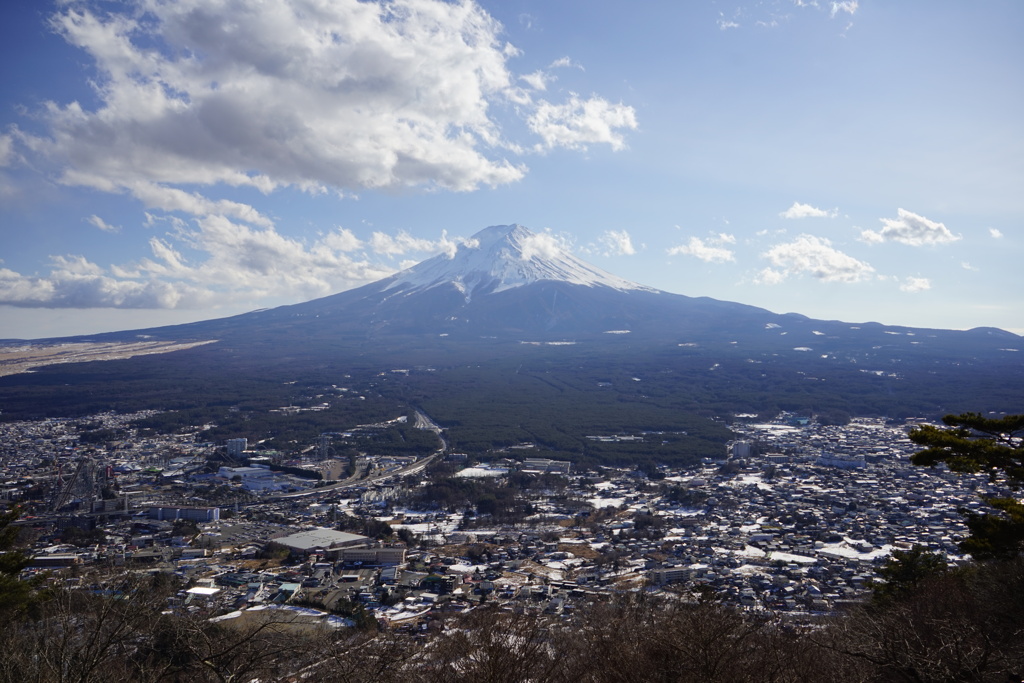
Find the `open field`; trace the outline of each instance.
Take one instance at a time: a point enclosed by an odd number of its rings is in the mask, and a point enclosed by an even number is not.
[[[95,342],[44,344],[21,343],[8,346],[0,346],[0,376],[12,375],[31,371],[37,368],[53,364],[74,363],[91,361],[124,359],[137,356],[167,353],[211,343],[213,341],[187,342],[141,341],[139,342]]]

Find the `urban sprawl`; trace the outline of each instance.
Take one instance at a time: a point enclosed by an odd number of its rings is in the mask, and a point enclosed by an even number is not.
[[[686,468],[580,470],[567,462],[543,458],[534,444],[523,444],[483,464],[441,447],[430,457],[379,457],[368,451],[350,463],[332,458],[332,444],[356,433],[387,429],[389,424],[364,425],[323,437],[298,457],[285,458],[241,439],[211,444],[199,426],[186,435],[140,436],[130,425],[144,415],[107,415],[0,424],[0,496],[21,508],[19,523],[34,542],[28,572],[70,585],[93,585],[112,572],[173,572],[184,586],[169,606],[227,620],[254,610],[285,609],[334,627],[354,626],[356,615],[400,628],[421,629],[439,612],[464,612],[484,603],[556,615],[626,592],[671,592],[696,599],[705,594],[742,608],[800,615],[828,614],[865,595],[892,551],[920,546],[959,562],[957,543],[966,533],[961,510],[977,508],[983,496],[998,493],[986,478],[912,466],[908,425],[860,417],[843,426],[826,426],[787,414],[767,423],[738,420],[732,427],[737,437],[718,458]],[[418,494],[439,466],[454,477],[484,478],[496,485],[512,475],[537,481],[518,493],[529,513],[511,521],[489,514],[486,504],[448,509],[423,503]],[[102,443],[84,443],[82,433],[102,429],[120,436]],[[642,434],[592,436],[596,439],[640,439]],[[420,413],[424,428],[440,430]]]

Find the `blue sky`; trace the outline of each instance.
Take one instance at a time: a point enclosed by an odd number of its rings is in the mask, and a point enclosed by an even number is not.
[[[0,17],[0,338],[40,338],[198,320],[313,298],[361,285],[456,245],[487,225],[518,223],[556,238],[566,249],[617,275],[672,292],[730,300],[820,318],[944,328],[999,327],[1024,334],[1024,245],[1024,4],[1016,2],[766,0],[762,2],[438,1],[265,0],[258,8],[242,0],[6,3]]]

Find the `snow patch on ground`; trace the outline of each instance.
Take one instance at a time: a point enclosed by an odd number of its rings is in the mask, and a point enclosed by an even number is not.
[[[504,468],[474,467],[468,467],[456,473],[455,477],[466,478],[499,477],[507,474],[508,470]]]
[[[482,572],[487,570],[487,565],[454,564],[447,568],[449,572],[463,574],[471,574],[477,571],[481,571]]]
[[[889,555],[893,551],[893,546],[888,544],[867,551],[864,544],[856,541],[851,542],[850,538],[842,541],[835,543],[826,544],[821,548],[817,550],[818,553],[826,555],[863,560],[871,560]]]
[[[817,558],[777,551],[771,551],[766,554],[766,558],[770,561],[780,561],[789,563],[804,564],[813,564],[818,561]]]
[[[597,498],[596,497],[587,500],[594,508],[611,507],[619,507],[625,502],[625,498]]]

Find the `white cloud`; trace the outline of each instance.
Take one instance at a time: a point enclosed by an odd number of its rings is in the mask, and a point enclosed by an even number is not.
[[[116,275],[135,278],[153,278],[191,283],[221,294],[229,299],[245,298],[256,299],[264,297],[311,298],[328,294],[389,275],[393,268],[351,258],[348,253],[354,245],[354,236],[341,228],[308,245],[280,234],[273,229],[255,229],[219,216],[212,216],[196,221],[197,229],[182,233],[176,243],[155,238],[149,240],[154,259],[144,259],[133,266],[111,269]],[[187,258],[185,248],[197,252],[198,258]]]
[[[538,150],[559,147],[581,150],[585,150],[589,144],[600,143],[608,144],[614,151],[625,147],[623,129],[633,130],[637,128],[637,121],[634,109],[621,103],[615,105],[597,95],[585,100],[572,93],[567,103],[555,105],[541,99],[534,114],[529,117],[528,124],[531,130],[543,139],[543,143],[536,146]]]
[[[794,204],[785,211],[780,213],[779,216],[789,219],[795,219],[811,217],[824,217],[833,218],[838,215],[838,209],[834,209],[830,211],[825,210],[814,207],[808,204],[803,204],[795,201]]]
[[[854,15],[858,9],[859,5],[858,0],[843,0],[845,1],[831,2],[830,8],[830,14],[833,18],[840,12],[845,12],[851,15]]]
[[[130,192],[148,208],[158,209],[170,212],[182,212],[196,216],[219,215],[240,220],[263,227],[272,227],[272,221],[250,205],[229,200],[213,200],[196,193],[190,193],[179,189],[146,182],[132,182],[127,186]]]
[[[604,233],[599,239],[605,248],[604,255],[608,256],[613,255],[633,255],[637,253],[629,234],[626,230],[619,231],[609,230]]]
[[[915,293],[931,289],[931,283],[929,279],[925,278],[911,277],[906,278],[903,283],[899,284],[899,289],[904,292]]]
[[[794,14],[792,7],[807,11],[813,11],[834,20],[840,14],[846,15],[847,23],[840,35],[844,34],[853,25],[850,19],[859,9],[858,0],[851,0],[830,2],[826,0],[791,0],[791,7],[783,5],[785,0],[772,0],[772,2],[748,3],[730,12],[719,12],[716,24],[722,32],[752,26],[772,30],[791,25]]]
[[[811,235],[802,234],[790,242],[776,245],[761,255],[775,268],[763,270],[757,281],[766,284],[776,284],[791,276],[808,275],[825,282],[844,282],[851,283],[866,280],[874,274],[874,270],[870,265],[833,248],[829,240]]]
[[[721,263],[735,260],[733,251],[721,245],[728,243],[735,243],[735,237],[723,234],[716,238],[710,238],[706,241],[696,237],[690,237],[688,244],[672,247],[667,250],[668,255],[690,255],[708,263]]]
[[[593,96],[585,100],[572,93],[563,103],[534,99],[522,82],[539,89],[554,78],[542,70],[520,77],[509,71],[509,61],[521,52],[501,38],[502,26],[473,0],[336,0],[266,0],[257,5],[241,0],[128,1],[113,6],[85,1],[59,4],[51,28],[94,61],[94,105],[49,102],[35,115],[43,133],[14,129],[0,136],[0,166],[33,156],[26,167],[55,168],[62,183],[133,196],[146,208],[144,228],[165,224],[166,233],[150,238],[150,256],[134,263],[96,267],[88,274],[71,268],[72,257],[56,257],[48,274],[29,276],[3,269],[0,302],[23,306],[194,306],[202,302],[257,301],[262,295],[291,300],[319,296],[389,275],[395,268],[351,255],[362,248],[386,259],[412,252],[453,253],[462,239],[430,240],[377,232],[365,243],[341,227],[309,243],[279,234],[272,218],[253,204],[224,196],[226,188],[250,188],[266,195],[287,187],[314,194],[331,191],[344,195],[365,189],[419,187],[464,191],[518,181],[527,168],[509,157],[528,150],[605,144],[621,150],[625,131],[637,128],[634,109]],[[505,116],[517,116],[529,125],[522,145],[505,137]],[[583,68],[566,57],[553,62],[549,68]],[[86,219],[101,230],[115,229],[96,215]]]
[[[362,248],[364,246],[361,240],[359,240],[351,230],[339,227],[334,231],[323,237],[321,241],[325,246],[332,250],[344,253],[355,251]]]
[[[584,67],[580,63],[576,62],[567,56],[565,56],[553,61],[549,66],[549,68],[574,68],[581,71],[585,71]]]
[[[522,241],[521,255],[523,260],[529,260],[535,256],[548,259],[558,258],[561,254],[571,251],[571,246],[565,236],[557,236],[548,231],[531,234]]]
[[[755,283],[765,285],[774,285],[784,282],[787,277],[787,273],[770,268],[764,268],[755,278]]]
[[[394,267],[349,255],[365,247],[390,257],[412,251],[452,253],[462,239],[451,239],[445,234],[438,240],[417,239],[403,232],[391,236],[377,231],[367,246],[348,229],[338,228],[309,244],[278,234],[273,228],[256,228],[218,216],[208,216],[163,238],[152,236],[149,243],[151,256],[130,264],[102,267],[79,256],[53,256],[50,272],[43,276],[28,276],[0,267],[0,305],[53,308],[177,308],[222,307],[269,298],[289,301],[310,299],[383,278],[395,272]]]
[[[520,80],[524,81],[531,89],[539,91],[543,91],[547,89],[547,83],[554,78],[542,70],[539,70],[532,73],[520,76]]]
[[[995,228],[989,228],[989,233],[992,238],[999,239],[1003,237],[1003,233],[999,230]]]
[[[961,262],[961,267],[966,270],[971,271],[976,271],[980,270],[978,268],[973,266],[968,262]]]
[[[404,255],[411,252],[446,253],[450,258],[454,257],[459,244],[467,242],[461,239],[451,240],[447,237],[447,232],[443,231],[440,239],[435,241],[415,237],[404,231],[400,231],[395,237],[381,232],[373,232],[370,242],[370,247],[374,252],[388,256]]]
[[[546,70],[539,69],[531,73],[519,76],[519,80],[523,81],[534,91],[546,91],[548,84],[558,79]],[[584,67],[566,56],[555,60],[547,67],[548,69],[565,68],[574,68],[584,72]],[[532,106],[533,103],[530,96],[517,92],[510,97],[518,104],[524,104]]]
[[[464,190],[513,182],[524,176],[526,167],[505,157],[523,147],[505,139],[495,109],[523,116],[548,147],[623,146],[622,130],[636,128],[633,109],[595,96],[583,101],[574,94],[566,104],[537,102],[514,85],[519,80],[507,67],[518,50],[501,39],[502,26],[474,1],[417,0],[310,2],[303,0],[268,0],[257,5],[241,0],[181,0],[173,3],[135,0],[116,7],[63,4],[50,23],[58,33],[96,62],[95,92],[99,104],[93,111],[79,103],[48,103],[40,115],[49,130],[40,136],[14,130],[18,144],[60,166],[62,182],[116,192],[145,193],[147,186],[178,187],[252,186],[265,193],[286,185],[313,191],[422,186]],[[539,90],[548,80],[547,75],[537,71],[522,78]],[[0,138],[0,161],[13,157],[10,135]],[[555,65],[577,66],[567,59]]]
[[[22,307],[75,308],[115,307],[120,308],[172,308],[183,305],[198,305],[205,302],[197,288],[176,286],[165,282],[128,280],[111,277],[98,266],[79,256],[53,258],[53,268],[47,277],[25,276],[12,270],[0,268],[0,303]]]
[[[120,232],[121,228],[118,226],[111,225],[95,214],[90,216],[85,220],[89,223],[103,231],[114,233]]]
[[[488,105],[511,86],[498,24],[476,4],[413,0],[386,3],[339,2],[312,6],[292,0],[274,0],[255,6],[241,0],[185,0],[173,3],[147,3],[110,15],[72,7],[55,16],[53,24],[68,42],[91,54],[101,75],[96,90],[103,104],[93,113],[75,103],[47,108],[52,137],[33,140],[36,149],[69,161],[65,182],[122,187],[139,177],[152,182],[267,186],[319,184],[343,189],[429,184],[461,190],[513,181],[522,176],[524,170],[502,159],[488,159],[477,148],[499,141],[495,125],[488,115]],[[158,41],[168,46],[165,53],[150,49]]]
[[[944,225],[900,208],[896,219],[880,219],[883,224],[882,230],[878,231],[864,230],[861,234],[861,240],[868,243],[881,243],[887,241],[894,241],[913,246],[918,246],[951,243],[962,238],[950,232]]]
[[[14,156],[14,142],[12,136],[7,134],[2,134],[0,137],[0,167],[4,167],[8,166],[13,162]]]

